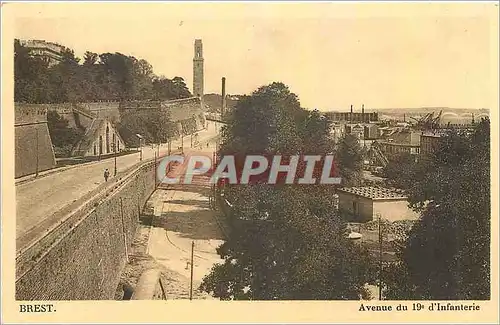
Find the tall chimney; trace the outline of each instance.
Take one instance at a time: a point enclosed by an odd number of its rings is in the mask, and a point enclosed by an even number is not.
[[[225,84],[226,78],[224,77],[222,77],[222,89],[221,94],[222,98],[221,103],[221,114],[222,116],[225,112],[226,106],[226,93]]]
[[[352,123],[353,117],[353,106],[351,103],[350,110],[350,123]]]
[[[364,106],[364,104],[362,104],[362,120],[363,124],[365,121]]]

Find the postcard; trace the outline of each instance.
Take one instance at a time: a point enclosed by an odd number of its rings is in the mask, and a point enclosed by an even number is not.
[[[381,3],[355,2],[3,2],[2,15],[2,321],[7,323],[224,323],[498,323],[498,2]]]

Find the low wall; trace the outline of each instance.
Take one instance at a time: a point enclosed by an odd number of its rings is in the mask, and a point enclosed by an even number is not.
[[[112,300],[119,282],[121,270],[125,265],[129,248],[135,234],[140,211],[155,188],[155,177],[154,162],[149,162],[127,175],[95,197],[89,200],[60,223],[41,239],[18,254],[16,261],[16,300]]]

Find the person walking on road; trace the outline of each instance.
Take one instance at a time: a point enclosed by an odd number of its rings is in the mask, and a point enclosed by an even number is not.
[[[109,177],[109,170],[106,168],[104,172],[104,178],[106,182],[107,182],[107,181]]]

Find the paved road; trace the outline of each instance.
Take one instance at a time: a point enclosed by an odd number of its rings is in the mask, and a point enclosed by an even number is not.
[[[29,230],[67,205],[75,201],[96,188],[104,182],[103,175],[104,168],[108,168],[113,176],[114,164],[114,158],[91,163],[57,172],[35,180],[20,184],[16,186],[16,238],[20,237]],[[140,153],[117,157],[117,168],[119,173],[139,163],[140,163]],[[215,123],[209,122],[207,130],[203,130],[198,132],[200,143],[216,136],[216,130]],[[157,149],[147,147],[143,149],[143,160],[154,158],[154,153]],[[189,149],[190,143],[190,136],[184,137],[184,147]],[[168,153],[168,149],[165,144],[160,150],[160,155]],[[172,142],[172,151],[180,145],[180,141]]]

